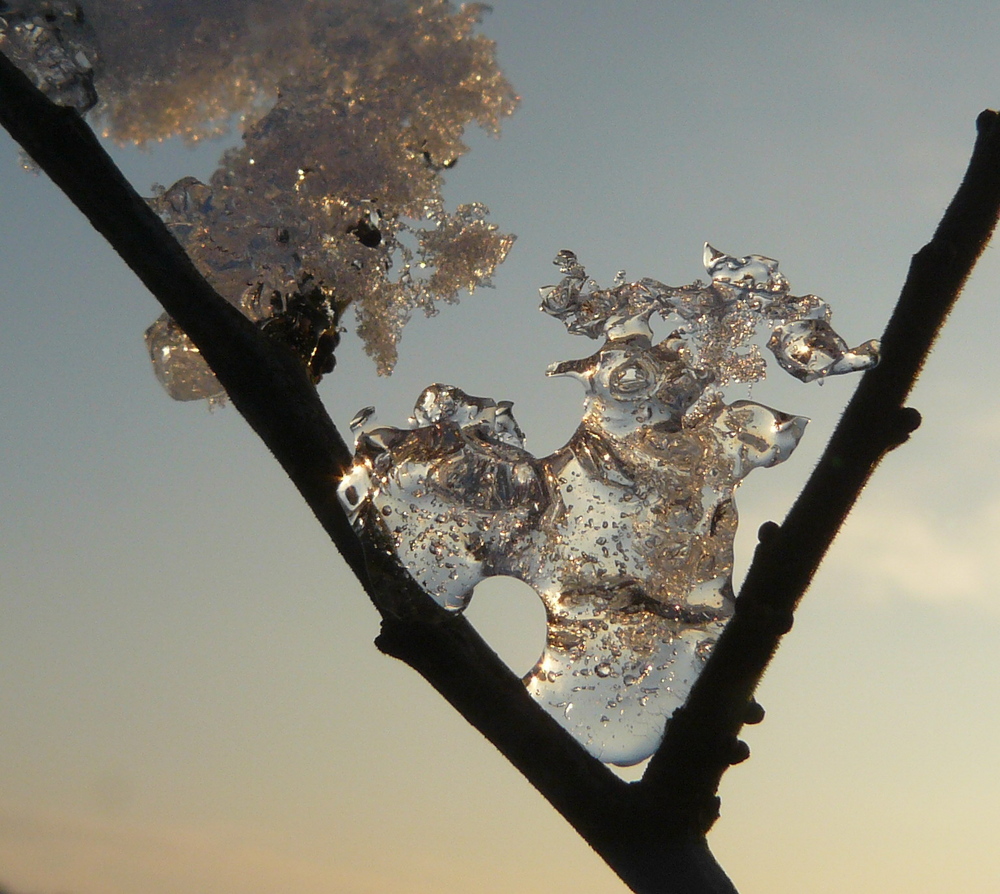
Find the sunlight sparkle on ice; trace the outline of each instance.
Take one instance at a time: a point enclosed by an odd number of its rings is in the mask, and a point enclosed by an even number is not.
[[[720,389],[730,382],[754,382],[765,377],[765,360],[750,340],[760,326],[772,332],[768,345],[781,367],[803,382],[876,365],[877,342],[850,349],[829,326],[829,306],[814,296],[792,296],[775,260],[759,256],[733,258],[706,246],[705,265],[712,281],[675,288],[650,279],[598,288],[571,251],[559,252],[560,283],[541,290],[543,311],[561,320],[570,332],[604,340],[596,354],[550,366],[547,375],[575,377],[585,388],[583,419],[569,443],[546,458],[528,453],[509,402],[471,396],[453,386],[432,385],[419,396],[407,429],[377,425],[370,407],[355,418],[356,457],[338,492],[359,531],[389,545],[424,590],[448,610],[464,610],[478,582],[496,574],[518,578],[535,588],[547,611],[547,641],[542,655],[524,680],[531,694],[599,759],[623,765],[638,763],[656,750],[668,716],[682,703],[733,607],[732,570],[737,518],[734,490],[748,473],[780,463],[794,451],[809,420],[744,399],[726,403]],[[656,313],[675,329],[655,344],[649,320]]]

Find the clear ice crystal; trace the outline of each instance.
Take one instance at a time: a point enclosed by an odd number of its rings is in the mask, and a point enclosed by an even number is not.
[[[477,584],[488,576],[513,576],[534,587],[546,607],[547,639],[543,654],[524,680],[531,694],[597,758],[620,765],[636,764],[656,750],[669,715],[683,702],[733,608],[733,547],[737,524],[734,490],[751,471],[784,462],[799,443],[808,420],[745,399],[726,403],[720,390],[727,382],[759,380],[765,375],[763,359],[750,342],[759,326],[772,329],[770,346],[782,368],[804,381],[876,365],[879,347],[874,341],[850,352],[829,326],[829,307],[815,296],[793,297],[776,261],[761,256],[733,257],[706,246],[705,264],[712,281],[674,288],[650,279],[629,283],[622,274],[609,290],[596,286],[572,252],[561,251],[555,261],[564,276],[558,285],[541,289],[542,310],[562,320],[570,332],[605,340],[591,357],[550,365],[548,376],[572,375],[585,387],[582,422],[566,446],[541,459],[528,452],[509,403],[469,395],[454,386],[432,385],[419,396],[407,429],[378,425],[369,407],[351,423],[356,439],[356,460],[338,487],[341,499],[359,532],[387,545],[425,591],[444,607],[458,612],[466,607]],[[666,338],[654,344],[650,322],[654,312],[677,326]]]
[[[198,349],[174,321],[167,314],[162,314],[145,332],[145,341],[157,379],[172,398],[179,401],[208,400],[211,405],[225,403],[226,392],[202,357]]]

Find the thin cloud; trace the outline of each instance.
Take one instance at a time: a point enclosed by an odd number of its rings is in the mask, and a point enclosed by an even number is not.
[[[826,573],[851,576],[862,590],[877,598],[900,597],[938,603],[964,603],[1000,612],[1000,587],[997,583],[993,558],[996,544],[1000,541],[1000,496],[995,496],[964,517],[934,511],[928,507],[884,500],[876,504],[863,506],[848,520],[830,555]]]

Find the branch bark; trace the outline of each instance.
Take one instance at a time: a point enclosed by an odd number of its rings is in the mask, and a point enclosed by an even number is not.
[[[757,550],[737,600],[736,609],[682,710],[671,719],[662,745],[652,759],[644,780],[661,800],[678,802],[699,813],[705,831],[717,816],[717,784],[731,762],[748,754],[736,739],[744,723],[756,713],[752,696],[783,635],[792,627],[793,614],[832,541],[883,455],[903,443],[920,422],[919,412],[903,406],[935,341],[977,260],[992,237],[1000,212],[1000,114],[987,109],[977,117],[977,137],[965,176],[930,242],[915,254],[899,299],[882,338],[882,361],[864,375],[807,484],[780,526],[770,522],[761,527]]]
[[[196,344],[241,413],[279,461],[384,617],[377,647],[412,666],[512,762],[637,893],[731,894],[735,889],[710,853],[704,836],[717,815],[717,787],[725,768],[745,755],[736,738],[744,722],[754,720],[752,694],[821,558],[881,455],[904,440],[919,418],[902,406],[934,338],[995,225],[1000,204],[1000,126],[996,112],[983,112],[968,174],[932,241],[917,256],[883,341],[884,362],[864,378],[808,485],[782,525],[766,525],[735,612],[684,708],[677,712],[641,783],[627,784],[590,756],[528,695],[525,687],[463,618],[440,609],[384,551],[357,539],[335,495],[335,485],[352,459],[300,361],[280,342],[266,337],[206,282],[160,220],[126,181],[77,113],[51,104],[11,63],[0,54],[0,122],[96,227]]]
[[[159,218],[122,175],[80,116],[73,110],[54,105],[0,53],[0,123],[106,239],[201,351],[236,407],[275,456],[340,551],[384,619],[377,647],[415,668],[522,772],[600,854],[618,853],[609,861],[619,874],[628,871],[628,848],[619,846],[620,825],[606,820],[631,809],[631,788],[587,753],[530,697],[522,683],[464,619],[444,610],[423,593],[402,568],[378,549],[367,549],[357,538],[336,497],[335,487],[352,458],[299,360],[282,343],[266,337],[207,283]],[[707,851],[701,846],[677,851],[691,866],[687,875],[701,871]]]

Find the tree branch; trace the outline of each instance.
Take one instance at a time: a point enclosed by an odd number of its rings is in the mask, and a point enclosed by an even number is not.
[[[334,483],[352,456],[327,414],[300,361],[277,340],[262,337],[254,325],[207,283],[160,219],[125,179],[77,112],[51,103],[7,58],[0,54],[0,123],[90,221],[198,347],[238,409],[277,458],[359,578],[364,575],[363,555],[335,497]]]
[[[752,694],[821,558],[881,455],[904,441],[919,419],[902,405],[935,337],[994,226],[1000,206],[1000,126],[996,113],[984,112],[968,174],[931,243],[916,255],[902,296],[883,339],[883,363],[864,377],[817,469],[782,526],[767,524],[733,616],[685,706],[670,721],[665,739],[641,782],[628,785],[588,754],[528,694],[524,686],[464,619],[439,608],[384,549],[358,541],[336,497],[335,486],[352,459],[300,361],[286,345],[265,336],[206,282],[160,220],[125,180],[77,113],[51,104],[12,64],[0,54],[0,122],[97,228],[196,344],[241,413],[274,454],[347,561],[384,619],[377,647],[415,668],[519,769],[635,891],[722,894],[736,891],[707,849],[704,835],[717,814],[716,788],[725,768],[745,755],[736,740],[743,723],[752,720]]]
[[[474,727],[478,728],[602,855],[618,851],[613,867],[626,872],[627,850],[620,847],[620,826],[606,818],[627,811],[631,789],[604,765],[587,754],[566,731],[533,700],[522,683],[465,620],[436,605],[382,549],[363,549],[336,497],[336,485],[352,458],[300,361],[286,345],[265,336],[206,282],[160,219],[125,179],[76,111],[54,105],[0,53],[0,122],[108,241],[201,351],[236,407],[278,460],[348,563],[384,619],[378,648],[417,669]],[[691,848],[689,861],[696,872],[707,863],[704,848]]]
[[[754,712],[753,694],[783,635],[791,628],[793,613],[826,552],[876,466],[887,452],[904,442],[921,421],[918,412],[903,407],[934,342],[974,266],[991,237],[1000,214],[1000,114],[987,109],[977,119],[977,137],[966,175],[930,242],[915,255],[895,309],[883,335],[881,364],[864,375],[814,472],[782,524],[767,523],[760,529],[760,542],[738,598],[734,617],[729,621],[684,707],[671,718],[662,746],[653,757],[643,782],[658,799],[696,817],[705,832],[717,816],[717,786],[728,765],[748,754],[736,736]]]

